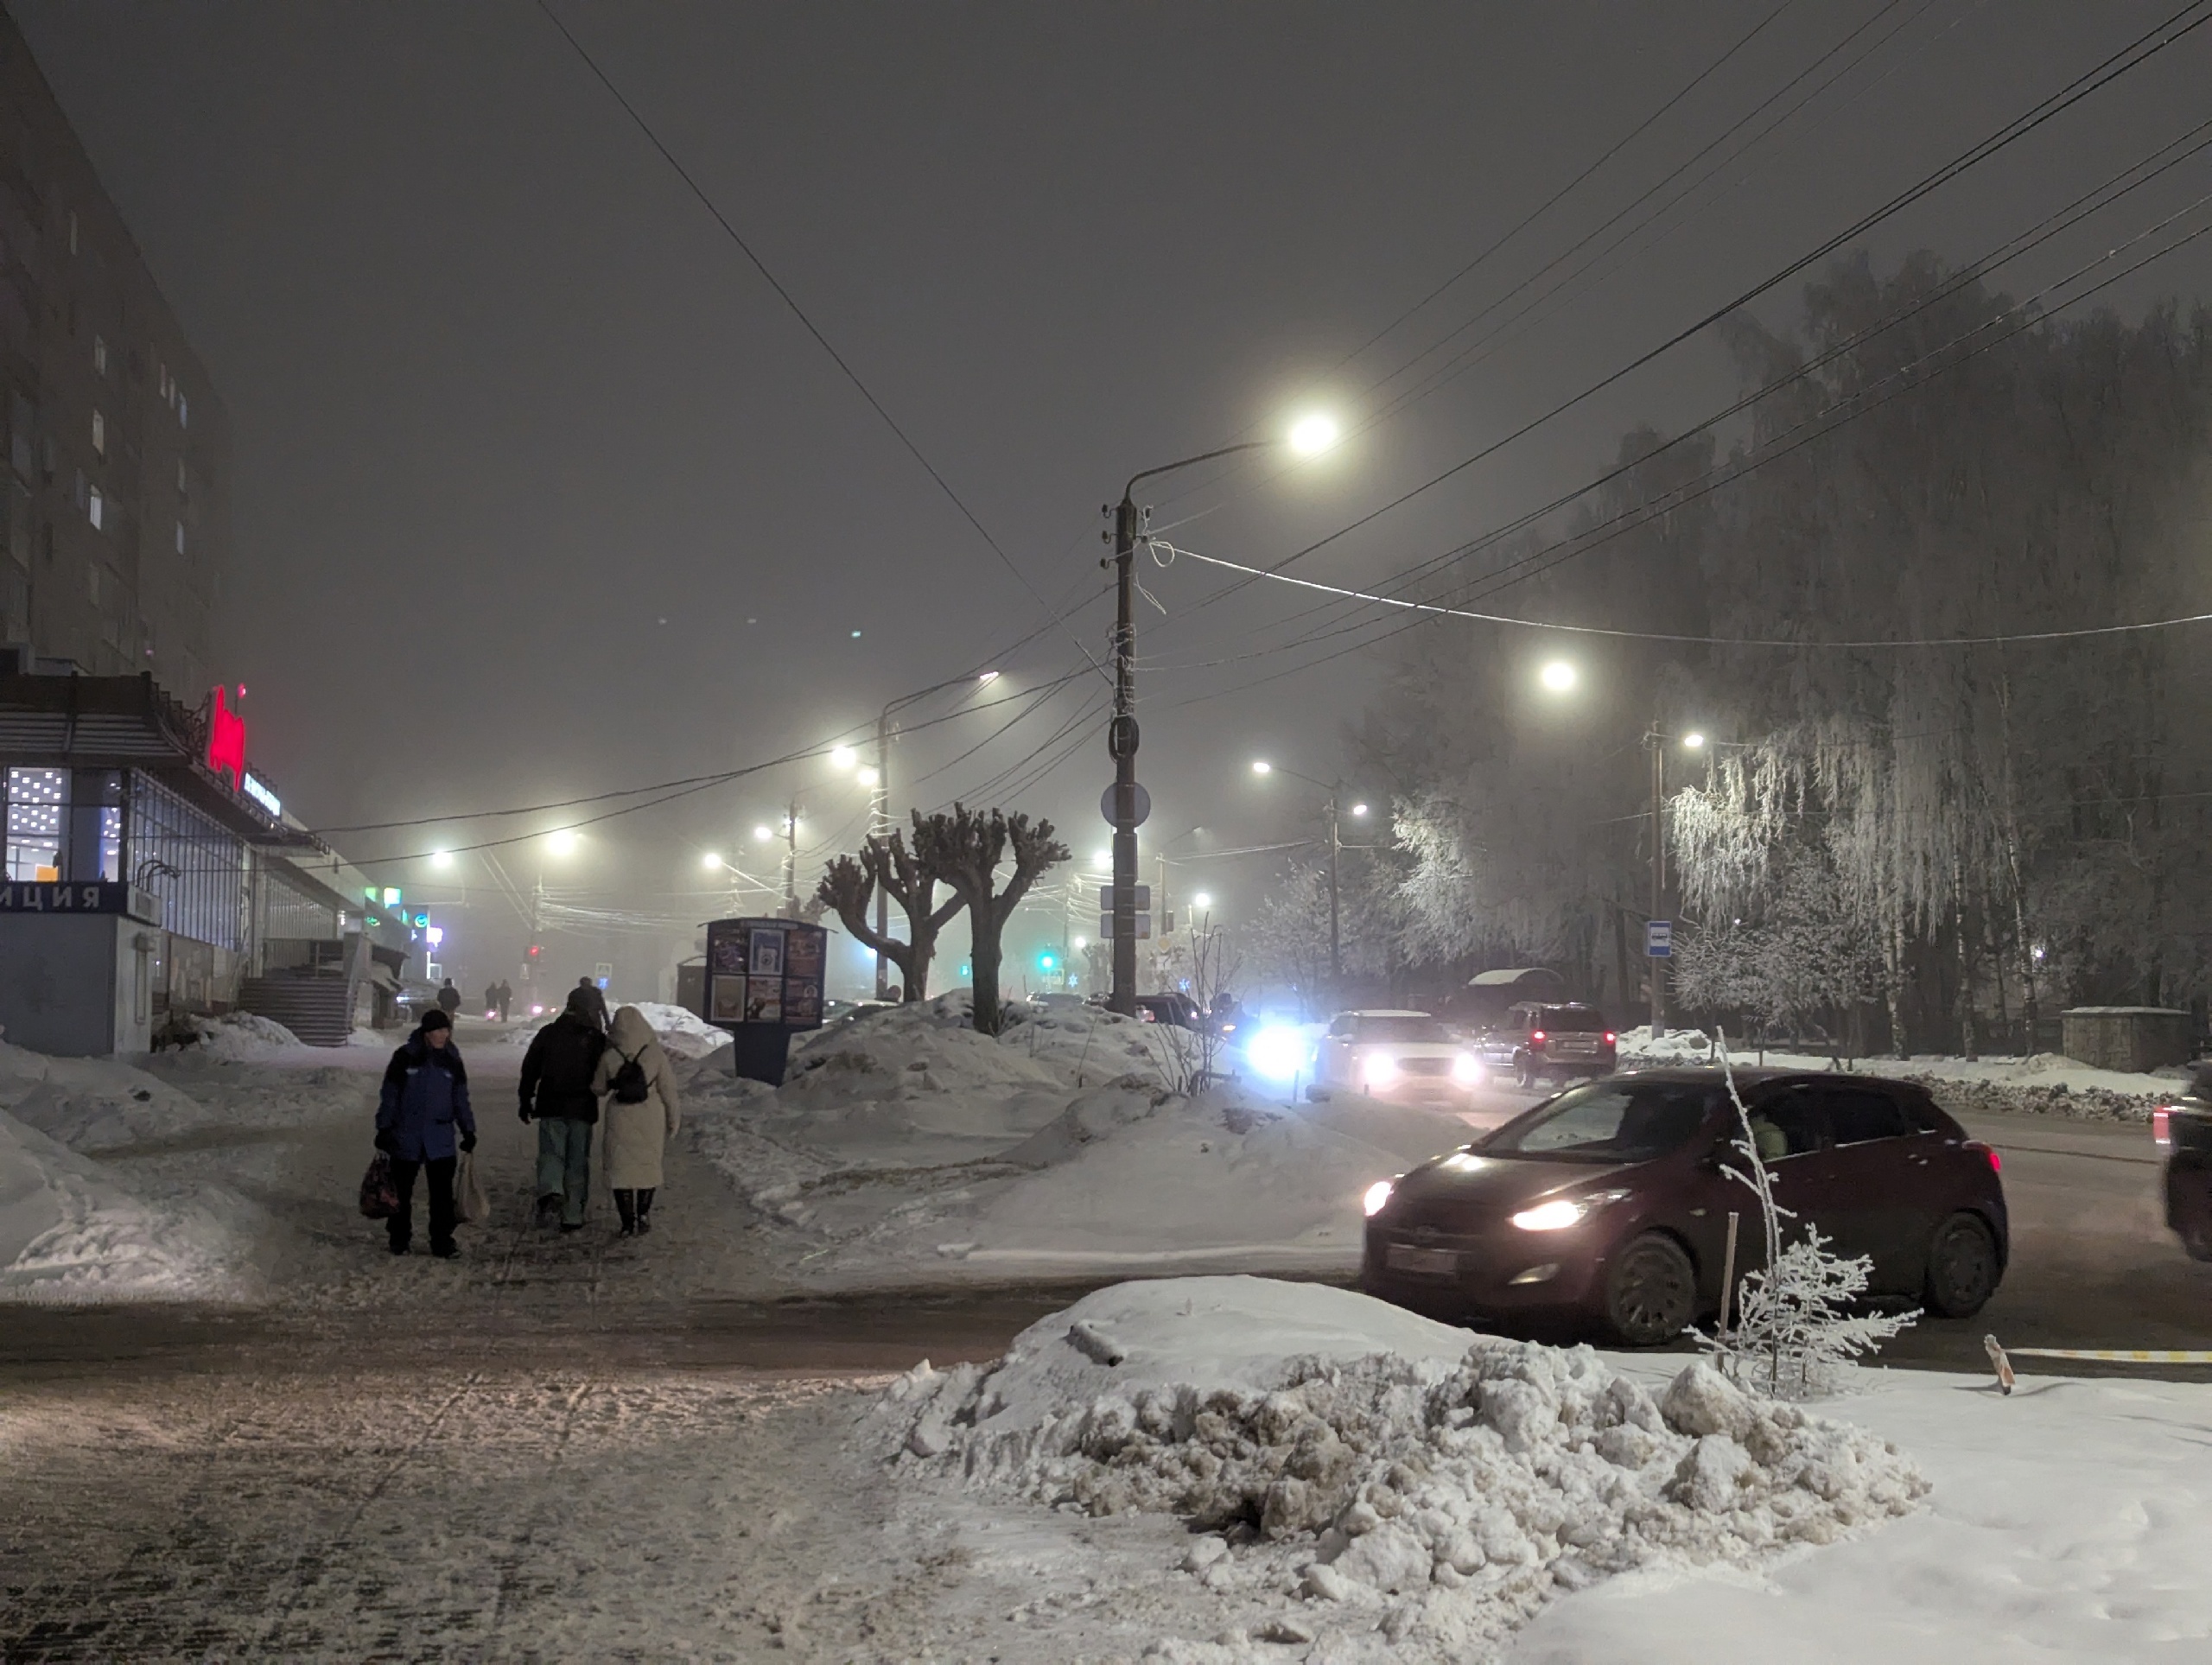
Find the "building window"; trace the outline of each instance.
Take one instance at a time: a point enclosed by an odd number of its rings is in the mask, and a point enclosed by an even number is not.
[[[242,948],[248,890],[245,846],[149,775],[135,772],[130,798],[130,842],[134,868],[130,880],[162,898],[164,927],[172,932],[233,951]]]
[[[96,374],[105,378],[108,372],[108,355],[107,346],[103,336],[97,333],[93,335],[93,363]]]
[[[68,797],[68,772],[63,769],[10,767],[6,771],[6,878],[13,881],[59,882]]]
[[[96,410],[92,412],[92,447],[96,454],[103,457],[106,456],[106,437],[104,414]]]
[[[105,500],[100,488],[96,485],[88,486],[87,512],[91,525],[96,530],[103,528],[105,515]]]

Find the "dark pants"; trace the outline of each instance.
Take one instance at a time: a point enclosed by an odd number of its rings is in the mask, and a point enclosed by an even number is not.
[[[405,1249],[412,1236],[411,1201],[417,1170],[427,1169],[430,1243],[434,1252],[453,1248],[455,1221],[454,1184],[457,1158],[451,1155],[419,1163],[394,1156],[391,1163],[398,1205],[386,1224],[395,1252]]]
[[[639,1190],[616,1189],[612,1193],[621,1224],[626,1230],[649,1226],[649,1217],[656,1188],[646,1188]]]

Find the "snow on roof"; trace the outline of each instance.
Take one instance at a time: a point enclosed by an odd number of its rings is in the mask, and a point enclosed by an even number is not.
[[[1526,982],[1546,981],[1564,988],[1566,979],[1547,968],[1529,968],[1491,970],[1478,973],[1470,980],[1468,987],[1510,987]]]

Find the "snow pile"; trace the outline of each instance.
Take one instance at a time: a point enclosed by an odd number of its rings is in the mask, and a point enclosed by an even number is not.
[[[664,1050],[671,1059],[696,1060],[733,1043],[729,1033],[704,1021],[686,1007],[658,1002],[635,1002],[637,1008],[654,1032]]]
[[[179,1014],[171,1020],[173,1026],[193,1035],[191,1048],[194,1055],[226,1062],[243,1063],[264,1060],[304,1044],[288,1027],[265,1016],[238,1011],[214,1016]]]
[[[1700,1360],[1657,1397],[1586,1349],[1478,1340],[1339,1290],[1211,1279],[1117,1286],[1027,1330],[997,1367],[918,1368],[893,1385],[876,1409],[875,1427],[908,1470],[1102,1516],[1141,1511],[1174,1515],[1198,1532],[1179,1569],[1228,1598],[1271,1592],[1303,1598],[1299,1617],[1274,1624],[1264,1641],[1387,1638],[1398,1657],[1456,1658],[1487,1649],[1556,1596],[1642,1567],[1757,1564],[1794,1545],[1825,1543],[1910,1511],[1928,1488],[1913,1463],[1872,1434],[1740,1392]],[[1244,1659],[1249,1636],[1213,1647],[1168,1640],[1154,1657]]]
[[[78,1151],[98,1153],[198,1129],[216,1119],[207,1106],[142,1069],[107,1058],[54,1058],[0,1041],[0,1111]]]
[[[187,1186],[173,1195],[139,1195],[113,1172],[6,1114],[0,1114],[0,1300],[98,1301],[124,1298],[239,1300],[251,1292],[247,1272],[256,1214],[251,1204],[219,1187]]]
[[[1662,1065],[1703,1065],[1719,1063],[1711,1038],[1700,1030],[1672,1028],[1655,1040],[1647,1024],[1617,1033],[1617,1056],[1624,1067],[1632,1062]],[[1736,1060],[1740,1064],[1745,1060],[1740,1042],[1735,1047]]]

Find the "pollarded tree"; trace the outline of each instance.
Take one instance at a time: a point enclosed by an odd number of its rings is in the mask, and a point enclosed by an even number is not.
[[[995,1035],[1001,1026],[999,981],[1003,926],[1038,877],[1052,866],[1069,859],[1069,848],[1054,838],[1052,823],[1041,819],[1033,824],[1026,814],[1006,815],[998,810],[973,813],[957,803],[951,814],[913,815],[913,851],[919,870],[950,886],[969,911],[975,1028],[979,1033]],[[1011,851],[1014,867],[1003,890],[996,890],[997,872]]]
[[[925,999],[927,980],[940,932],[966,903],[957,890],[940,906],[936,900],[938,876],[925,869],[908,849],[903,833],[894,829],[886,837],[868,836],[856,858],[840,855],[830,864],[817,887],[817,901],[835,912],[855,939],[897,965],[902,975],[903,1000],[911,1002]],[[878,887],[904,912],[909,926],[906,941],[877,933],[867,917]]]

